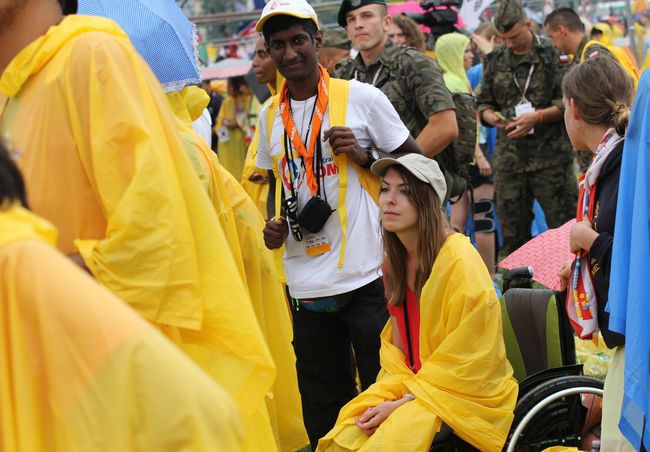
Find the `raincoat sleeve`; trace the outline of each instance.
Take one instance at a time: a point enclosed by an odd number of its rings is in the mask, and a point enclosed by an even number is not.
[[[209,201],[190,165],[174,126],[174,120],[154,76],[134,51],[117,40],[98,36],[93,45],[75,44],[68,67],[74,68],[83,67],[89,71],[69,71],[66,82],[70,93],[67,99],[73,132],[81,162],[107,221],[104,237],[75,241],[76,245],[90,271],[104,286],[126,301],[147,319],[162,324],[196,330],[201,328],[204,312],[204,301],[207,296],[205,280],[209,278],[224,286],[234,286],[226,271],[206,274],[212,265],[206,263],[203,247],[205,239],[219,237],[219,227],[210,208]],[[227,268],[232,260],[225,249],[220,259],[223,267]]]
[[[497,451],[503,447],[512,421],[517,395],[517,384],[512,375],[512,369],[506,358],[501,328],[500,307],[486,270],[479,256],[466,239],[452,236],[448,240],[454,241],[441,251],[421,295],[420,353],[423,366],[416,375],[406,365],[403,353],[391,343],[392,332],[390,321],[382,333],[380,356],[382,369],[376,383],[341,409],[335,428],[319,442],[319,450],[355,450],[365,444],[366,450],[428,450],[443,422],[449,426],[457,436],[480,450]],[[414,394],[415,399],[397,408],[372,436],[368,437],[355,425],[354,418],[361,415],[366,409],[386,401],[401,399],[406,393]]]
[[[0,403],[0,450],[33,452],[87,450],[123,451],[128,450],[151,450],[166,452],[185,450],[236,451],[241,449],[242,437],[240,414],[229,395],[150,325],[37,236],[40,219],[21,209],[0,213],[0,322],[3,326],[0,337]]]

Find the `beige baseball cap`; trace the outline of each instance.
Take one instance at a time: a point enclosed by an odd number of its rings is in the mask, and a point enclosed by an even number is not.
[[[397,158],[381,158],[371,165],[371,171],[375,176],[383,177],[388,169],[393,166],[401,166],[408,171],[418,179],[432,186],[441,204],[444,202],[447,190],[445,178],[436,161],[428,158],[420,154],[410,153]]]
[[[313,21],[318,29],[320,29],[316,13],[311,5],[304,0],[270,0],[266,4],[256,25],[255,30],[258,32],[262,32],[265,22],[270,18],[277,15],[284,15],[291,16],[303,19],[309,19]]]

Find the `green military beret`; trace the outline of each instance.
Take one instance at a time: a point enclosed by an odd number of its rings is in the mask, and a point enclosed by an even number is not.
[[[342,49],[351,50],[351,42],[345,31],[341,29],[337,28],[335,29],[327,29],[323,30],[323,42],[322,47],[338,48]]]
[[[386,6],[387,4],[386,0],[343,0],[339,9],[337,20],[339,25],[344,28],[347,24],[346,21],[346,17],[347,13],[354,10],[366,5],[373,4],[380,4]]]
[[[512,27],[526,17],[523,7],[519,0],[501,0],[499,3],[498,8],[493,21],[495,26],[500,33],[508,32]]]

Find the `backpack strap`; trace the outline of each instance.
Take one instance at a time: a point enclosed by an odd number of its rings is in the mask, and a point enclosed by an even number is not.
[[[330,126],[346,126],[347,107],[349,96],[349,81],[335,78],[330,78],[329,86],[330,96],[329,108],[330,122]],[[339,184],[338,209],[342,232],[342,237],[341,250],[338,265],[339,269],[343,267],[345,250],[347,239],[347,219],[346,196],[348,180],[348,161],[347,156],[343,154],[339,155],[332,154],[333,158],[338,168]]]
[[[600,45],[607,48],[608,47],[598,41],[594,40],[589,40],[585,45],[580,56],[580,63],[584,62],[586,54],[586,52],[590,46],[595,45]]]

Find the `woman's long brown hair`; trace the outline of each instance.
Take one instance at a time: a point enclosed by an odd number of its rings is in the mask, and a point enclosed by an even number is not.
[[[393,166],[408,186],[406,195],[417,211],[418,243],[417,247],[418,261],[414,291],[419,299],[422,289],[429,277],[434,263],[446,237],[447,222],[440,206],[442,204],[429,184],[422,182],[401,166]],[[405,301],[407,251],[397,235],[382,228],[384,249],[386,257],[385,270],[386,293],[388,297],[388,302],[393,306],[401,304]]]

